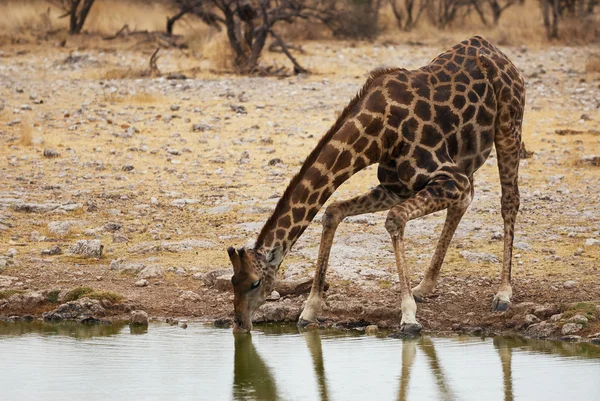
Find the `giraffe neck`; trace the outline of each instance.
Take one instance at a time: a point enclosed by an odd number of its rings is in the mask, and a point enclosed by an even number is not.
[[[307,158],[300,171],[292,180],[277,205],[271,217],[267,220],[256,241],[255,249],[266,252],[281,246],[284,255],[289,251],[327,200],[339,186],[354,174],[369,165],[380,161],[385,153],[384,143],[394,142],[384,138],[390,135],[386,128],[383,113],[386,107],[385,98],[379,89],[385,75],[399,69],[388,69],[373,73],[354,99],[349,103],[335,123],[320,141]],[[397,134],[392,130],[392,136]]]
[[[281,245],[284,255],[288,252],[304,231],[328,199],[341,184],[357,172],[373,162],[361,152],[355,152],[352,146],[342,139],[354,135],[360,139],[363,134],[353,122],[349,121],[329,137],[324,138],[306,160],[297,176],[293,178],[281,199],[279,201],[272,215],[266,223],[256,241],[256,248],[266,252]]]

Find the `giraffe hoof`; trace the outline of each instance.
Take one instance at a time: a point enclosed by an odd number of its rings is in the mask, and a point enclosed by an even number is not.
[[[300,318],[297,323],[297,327],[304,328],[311,324],[316,323],[316,322],[309,321],[304,319]]]
[[[413,297],[415,301],[421,303],[425,301],[425,296],[422,294],[418,292],[414,292],[413,290]]]
[[[502,297],[496,296],[495,296],[492,303],[492,310],[496,312],[501,312],[509,310],[510,300],[501,298]]]
[[[417,322],[415,323],[405,323],[401,324],[400,330],[400,334],[401,333],[407,336],[414,336],[419,335],[422,329],[422,325]]]

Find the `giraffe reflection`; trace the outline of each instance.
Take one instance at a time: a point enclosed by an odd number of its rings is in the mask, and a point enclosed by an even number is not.
[[[275,400],[279,399],[277,393],[276,382],[269,369],[255,348],[250,335],[234,335],[235,339],[234,366],[233,398],[237,400]]]
[[[235,366],[234,370],[233,399],[276,400],[281,398],[278,393],[275,378],[253,345],[251,335],[235,335]],[[402,340],[401,365],[397,400],[402,401],[410,399],[410,386],[411,374],[415,360],[419,352],[423,353],[428,368],[434,377],[437,390],[437,399],[447,401],[458,399],[450,384],[436,351],[434,341],[427,337]],[[323,401],[328,401],[330,397],[324,362],[321,336],[318,331],[307,331],[299,333],[305,340],[312,359],[313,367],[318,387],[319,399]],[[492,343],[498,352],[503,375],[504,401],[513,401],[512,364],[512,349],[524,345],[516,339],[494,338]]]
[[[429,338],[423,337],[416,339],[404,339],[402,346],[402,366],[399,391],[397,399],[401,401],[407,400],[411,369],[416,355],[417,347],[421,349],[426,356],[429,367],[434,375],[439,392],[439,399],[448,401],[456,399],[446,379],[435,350],[433,342]]]
[[[320,333],[317,331],[309,331],[302,333],[305,339],[310,352],[318,384],[319,392],[321,401],[329,401],[327,381],[325,375],[324,363]]]

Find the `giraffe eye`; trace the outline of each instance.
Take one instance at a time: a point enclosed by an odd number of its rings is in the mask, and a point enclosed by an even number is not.
[[[251,290],[258,288],[261,282],[261,279],[258,280],[254,282],[252,282],[250,289]]]

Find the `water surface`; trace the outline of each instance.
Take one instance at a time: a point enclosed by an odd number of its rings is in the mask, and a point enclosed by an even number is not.
[[[600,401],[600,347],[592,345],[502,338],[482,339],[471,337],[425,338],[402,340],[326,331],[301,332],[290,326],[262,326],[250,335],[233,335],[231,331],[193,323],[187,330],[174,326],[154,323],[147,329],[133,331],[125,324],[100,325],[25,323],[0,323],[0,400],[68,400],[75,399],[98,400],[230,400],[234,399],[281,400],[582,400]]]

